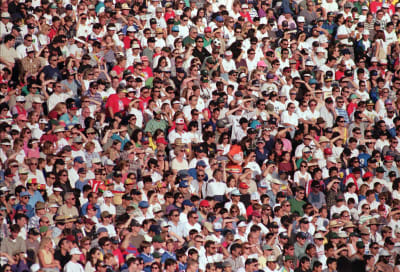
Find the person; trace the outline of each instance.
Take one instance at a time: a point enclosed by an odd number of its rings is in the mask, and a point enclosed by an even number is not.
[[[84,270],[81,264],[78,262],[82,253],[79,249],[75,247],[71,249],[69,253],[71,257],[71,259],[65,266],[63,271],[66,272],[72,272],[74,271],[83,272]]]

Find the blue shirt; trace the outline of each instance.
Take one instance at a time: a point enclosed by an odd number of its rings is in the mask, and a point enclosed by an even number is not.
[[[87,180],[83,181],[79,180],[75,183],[75,188],[79,189],[82,193],[83,190],[83,187],[88,184],[88,181]]]
[[[344,118],[345,123],[349,123],[349,117],[347,112],[346,109],[336,108],[335,109],[335,110],[338,116],[340,116]]]
[[[37,202],[44,202],[44,200],[42,196],[38,190],[34,192],[33,196],[31,196],[28,202],[28,203],[31,207],[35,207],[35,206]]]
[[[176,260],[176,256],[175,253],[171,253],[171,252],[166,251],[162,254],[161,258],[161,262],[162,264],[166,262],[165,261],[168,259],[171,259]]]
[[[148,263],[152,263],[154,260],[153,256],[142,253],[137,256],[141,258],[142,258],[145,264]],[[147,272],[151,272],[151,265],[148,265],[144,267],[144,271]]]
[[[86,202],[81,208],[81,213],[82,215],[86,215],[87,213],[87,208],[89,204],[89,202]],[[100,218],[100,209],[99,205],[95,204],[94,206],[96,207],[96,217],[99,218]]]

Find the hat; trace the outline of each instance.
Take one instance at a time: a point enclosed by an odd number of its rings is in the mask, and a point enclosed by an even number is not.
[[[382,225],[382,224],[378,222],[377,218],[372,218],[368,221],[367,226],[374,225]]]
[[[305,23],[305,18],[302,16],[298,16],[297,18],[297,22],[300,23]]]
[[[27,197],[25,196],[31,197],[31,195],[26,191],[20,193],[20,197]]]
[[[238,227],[247,227],[247,225],[245,221],[241,221],[237,226]]]
[[[262,247],[263,250],[273,250],[273,249],[270,245],[266,244],[265,243]]]
[[[101,218],[105,218],[113,216],[107,211],[103,211],[102,213],[101,211]]]
[[[38,235],[41,233],[35,228],[31,228],[30,230],[29,228],[28,234],[33,235]]]
[[[376,170],[376,172],[380,173],[384,173],[385,171],[383,167],[377,167]]]
[[[113,197],[114,196],[112,192],[107,190],[107,191],[104,192],[103,197]]]
[[[184,125],[185,123],[183,118],[179,118],[177,119],[176,119],[175,123],[178,125]]]
[[[238,189],[234,189],[233,191],[232,189],[231,196],[240,196],[241,194],[239,190]]]
[[[210,207],[210,205],[208,201],[204,199],[205,200],[201,200],[199,204],[199,207]]]
[[[310,60],[309,60],[305,62],[305,65],[308,66],[314,66],[314,62]]]
[[[188,188],[189,186],[188,181],[186,180],[184,180],[179,183],[179,188]]]
[[[239,187],[241,189],[248,189],[249,187],[249,185],[244,182],[240,182]]]
[[[80,163],[84,163],[84,160],[82,156],[78,156],[74,158],[74,164],[75,162]],[[77,138],[76,136],[75,138]]]
[[[146,201],[140,201],[138,205],[140,208],[148,208],[149,207],[149,203]]]
[[[174,25],[171,30],[173,31],[171,32],[179,32],[179,27],[176,25]]]
[[[391,255],[388,251],[383,249],[379,254],[379,256],[391,256]]]
[[[284,262],[289,261],[293,261],[296,259],[294,257],[289,255],[285,255],[283,258],[283,260]]]
[[[370,172],[366,172],[363,176],[364,180],[365,179],[375,176]]]
[[[152,239],[152,243],[153,242],[163,243],[164,242],[163,238],[159,235],[155,235]]]
[[[341,227],[340,226],[340,225],[337,220],[331,220],[329,223],[329,228]]]
[[[213,225],[213,227],[214,231],[219,232],[220,232],[224,229],[222,229],[222,224],[219,222],[215,222]]]
[[[199,160],[198,162],[197,160],[196,167],[200,166],[205,167],[208,165],[203,161],[205,160]]]
[[[250,200],[260,200],[260,194],[259,196],[258,192],[253,192],[250,197]]]
[[[182,204],[183,205],[192,207],[195,205],[189,200],[187,199],[183,201]]]
[[[19,168],[19,172],[18,170],[19,174],[28,174],[29,173],[29,169],[25,168],[26,167],[23,167]]]
[[[106,228],[105,227],[101,227],[97,230],[97,234],[103,233],[104,232],[108,232]]]
[[[76,255],[74,254],[79,255],[80,255],[83,253],[77,248],[72,248],[70,251],[70,255]]]
[[[266,262],[276,262],[277,260],[277,258],[273,255],[271,255],[267,257]]]
[[[6,12],[2,12],[1,14],[1,18],[10,19],[11,19],[11,17],[10,13]]]
[[[314,235],[314,239],[324,239],[324,236],[319,232]]]
[[[217,16],[215,20],[218,22],[223,22],[224,20],[222,16]]]
[[[45,209],[45,203],[43,202],[38,202],[35,204],[35,208],[36,212],[37,210],[41,210]]]

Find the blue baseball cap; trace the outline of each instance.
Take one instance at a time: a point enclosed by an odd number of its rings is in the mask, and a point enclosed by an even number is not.
[[[189,186],[187,181],[185,180],[184,180],[180,182],[179,185],[180,188],[187,188]]]
[[[20,197],[25,197],[26,196],[31,197],[31,195],[26,191],[20,193]]]
[[[149,207],[149,203],[146,201],[140,201],[138,205],[140,208],[148,208]]]
[[[80,163],[84,163],[84,161],[82,157],[83,156],[78,156],[74,158],[74,164],[76,162]]]
[[[171,32],[179,32],[179,27],[176,25],[174,25],[171,30],[173,31]]]
[[[184,200],[182,203],[182,205],[184,205],[193,207],[194,205],[191,201],[187,199],[188,200]]]
[[[222,16],[217,16],[216,19],[217,22],[223,22],[224,20]]]
[[[205,162],[203,160],[199,160],[198,162],[197,160],[196,167],[200,166],[205,167],[207,166]]]
[[[104,232],[108,232],[106,228],[105,227],[101,227],[97,230],[97,234]]]

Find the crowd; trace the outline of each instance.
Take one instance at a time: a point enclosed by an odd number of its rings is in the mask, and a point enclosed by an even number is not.
[[[0,272],[257,272],[362,272],[400,272],[400,2],[359,0],[97,0],[0,0]]]

